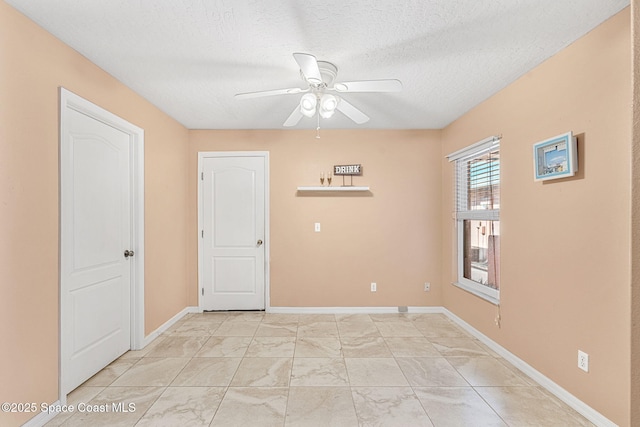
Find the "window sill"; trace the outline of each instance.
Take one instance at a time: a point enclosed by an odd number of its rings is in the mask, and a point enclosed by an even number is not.
[[[500,303],[499,299],[493,296],[489,295],[462,283],[454,282],[451,284],[478,297],[485,300],[490,303],[494,305],[499,305]]]

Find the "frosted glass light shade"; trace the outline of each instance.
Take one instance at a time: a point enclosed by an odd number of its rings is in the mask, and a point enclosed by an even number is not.
[[[335,96],[328,94],[324,94],[321,99],[319,112],[320,116],[324,118],[328,118],[333,115],[338,104],[338,100]]]
[[[300,103],[300,107],[302,114],[307,117],[311,117],[316,113],[317,100],[316,95],[308,93],[302,96]]]

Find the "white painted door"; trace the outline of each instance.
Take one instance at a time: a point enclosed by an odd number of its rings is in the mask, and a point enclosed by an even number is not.
[[[264,310],[265,303],[265,156],[242,157],[207,157],[202,160],[202,212],[203,224],[202,237],[202,305],[204,310]]]
[[[61,390],[65,395],[130,348],[131,258],[124,256],[124,251],[132,249],[131,227],[130,136],[122,131],[82,113],[69,108],[66,113],[61,140],[61,347],[62,367]]]

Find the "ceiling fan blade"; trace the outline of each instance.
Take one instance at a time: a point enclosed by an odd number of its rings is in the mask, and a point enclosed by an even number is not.
[[[336,109],[338,110],[357,124],[361,124],[366,123],[370,118],[361,111],[340,97]]]
[[[235,98],[240,99],[246,99],[262,97],[278,95],[295,94],[303,93],[308,91],[310,89],[292,88],[286,89],[279,89],[262,91],[243,93],[239,93],[235,95]]]
[[[370,80],[360,81],[342,82],[334,84],[333,89],[339,92],[398,92],[402,90],[402,82],[396,79],[386,79],[384,80]]]
[[[315,85],[321,84],[323,82],[322,78],[316,57],[312,55],[303,53],[294,53],[293,55],[301,70],[304,76],[309,83]]]
[[[294,126],[302,119],[303,115],[302,113],[299,105],[297,105],[293,112],[291,114],[284,123],[283,126],[286,127],[290,127]]]

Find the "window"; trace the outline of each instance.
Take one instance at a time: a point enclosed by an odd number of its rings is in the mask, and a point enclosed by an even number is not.
[[[500,276],[500,167],[499,138],[491,137],[448,156],[449,160],[455,162],[455,215],[457,235],[457,279],[455,285],[495,304],[499,304]]]

